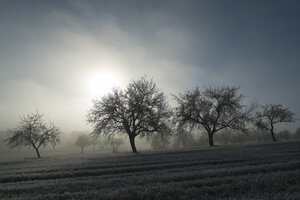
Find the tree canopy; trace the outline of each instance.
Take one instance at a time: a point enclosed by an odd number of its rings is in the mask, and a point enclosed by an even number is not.
[[[260,111],[256,113],[256,126],[260,129],[266,131],[267,131],[271,134],[273,141],[277,141],[274,133],[275,124],[285,122],[293,122],[295,121],[294,117],[294,113],[291,112],[288,108],[284,108],[281,104],[268,104],[264,106],[261,106]]]
[[[209,145],[212,146],[214,145],[213,139],[213,135],[217,132],[227,128],[241,131],[246,133],[247,129],[246,124],[251,121],[251,114],[254,109],[254,105],[248,107],[242,104],[242,100],[244,99],[244,95],[238,93],[239,88],[233,87],[222,87],[220,88],[207,88],[203,91],[201,91],[197,88],[174,97],[177,102],[177,106],[175,109],[177,124],[180,126],[188,126],[192,128],[203,128],[207,132],[209,140]]]
[[[167,103],[166,98],[163,92],[159,90],[153,80],[149,80],[145,77],[143,77],[138,80],[132,81],[125,90],[118,89],[114,89],[113,92],[97,100],[94,100],[92,108],[88,111],[87,119],[88,123],[92,124],[94,129],[93,134],[97,135],[102,134],[113,134],[118,133],[122,134],[124,133],[128,135],[133,152],[137,152],[135,145],[135,137],[139,135],[144,136],[153,133],[157,133],[168,129],[167,122],[171,115]]]
[[[40,158],[39,148],[42,146],[45,146],[49,144],[54,145],[58,144],[60,141],[60,135],[61,133],[59,128],[55,127],[51,122],[49,126],[42,120],[43,116],[37,112],[35,113],[31,113],[26,116],[22,117],[15,127],[8,130],[10,136],[5,140],[12,148],[16,147],[25,146],[32,146],[35,150],[38,158]]]
[[[84,152],[84,148],[89,146],[92,145],[90,137],[87,135],[82,134],[78,136],[76,140],[75,145],[81,148],[81,152],[83,153]]]

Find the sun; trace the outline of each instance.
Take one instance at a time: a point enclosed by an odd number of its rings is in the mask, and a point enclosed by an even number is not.
[[[87,85],[86,83],[87,91],[88,92],[90,97],[94,99],[102,96],[107,94],[112,91],[113,88],[122,86],[121,85],[121,82],[117,74],[112,72],[102,71],[104,72],[96,72],[92,73],[87,76]]]

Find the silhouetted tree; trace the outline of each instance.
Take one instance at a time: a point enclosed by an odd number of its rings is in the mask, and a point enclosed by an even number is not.
[[[81,152],[83,153],[84,152],[84,148],[90,146],[91,144],[90,139],[91,138],[87,135],[82,134],[78,136],[76,140],[75,145],[81,148]]]
[[[285,122],[294,122],[294,113],[293,113],[287,108],[283,108],[283,106],[279,104],[275,105],[276,104],[268,104],[270,105],[261,106],[260,110],[256,115],[256,126],[261,130],[269,132],[271,134],[273,141],[277,141],[274,133],[274,128],[275,124]]]
[[[168,108],[166,99],[163,93],[157,87],[155,83],[151,80],[147,80],[145,76],[137,80],[130,83],[125,90],[114,89],[113,92],[105,96],[98,100],[94,100],[92,109],[88,112],[87,121],[94,126],[93,134],[97,135],[101,134],[108,135],[116,133],[126,133],[129,137],[131,147],[133,152],[137,152],[135,144],[135,137],[139,135],[144,136],[152,133],[159,132],[168,128],[166,124],[167,119],[170,117],[171,113]]]
[[[254,104],[249,107],[242,105],[241,102],[245,96],[238,94],[238,88],[234,87],[222,87],[220,88],[207,88],[202,92],[197,88],[191,91],[187,91],[187,92],[174,97],[178,105],[175,110],[176,110],[177,124],[180,126],[187,126],[191,128],[203,128],[207,132],[209,141],[209,147],[214,145],[213,137],[215,133],[224,129],[231,129],[238,130],[243,132],[247,132],[246,123],[251,121],[251,114],[255,107]]]
[[[39,148],[48,144],[58,144],[60,141],[60,135],[61,133],[59,129],[52,123],[48,126],[45,124],[42,118],[44,116],[38,113],[31,113],[26,116],[22,117],[15,127],[8,130],[8,133],[11,135],[5,140],[12,148],[17,147],[26,146],[30,147],[31,145],[35,150],[38,158],[40,158]]]

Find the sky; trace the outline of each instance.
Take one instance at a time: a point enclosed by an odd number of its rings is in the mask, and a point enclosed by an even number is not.
[[[255,99],[261,104],[282,104],[296,114],[296,118],[300,119],[299,93],[300,79],[300,28],[299,24],[300,14],[300,1],[294,0],[225,0],[191,0],[187,1],[181,0],[88,0],[84,1],[76,0],[0,0],[0,130],[5,130],[13,125],[23,116],[30,112],[38,112],[44,114],[46,120],[50,120],[64,131],[85,130],[91,128],[86,122],[86,113],[92,106],[91,100],[106,94],[114,87],[124,87],[127,83],[144,75],[153,79],[166,95],[175,94],[197,87],[206,87],[235,86],[240,87],[240,92],[247,95],[248,99]],[[300,126],[299,119],[296,123],[281,127],[293,131]]]

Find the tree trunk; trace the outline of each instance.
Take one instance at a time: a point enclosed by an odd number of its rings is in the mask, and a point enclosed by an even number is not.
[[[214,146],[213,135],[213,133],[209,132],[208,134],[209,142],[209,146]]]
[[[274,142],[276,142],[276,140],[275,135],[273,130],[271,130],[271,135]]]
[[[81,147],[81,153],[83,153],[84,147]]]
[[[132,150],[133,153],[137,153],[137,151],[135,145],[135,136],[129,136],[131,146]]]
[[[38,158],[40,158],[41,157],[39,152],[38,149],[39,148],[34,147],[35,150]]]

